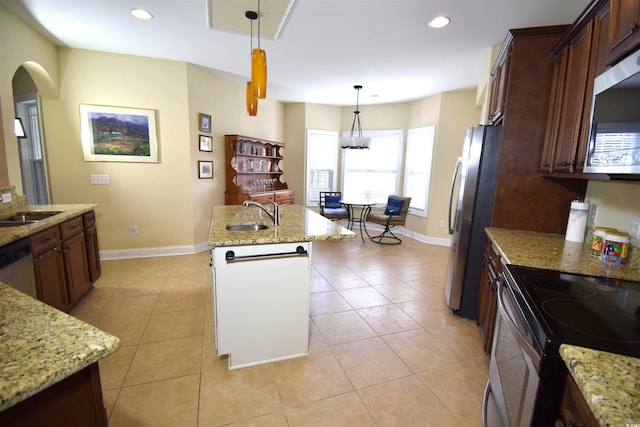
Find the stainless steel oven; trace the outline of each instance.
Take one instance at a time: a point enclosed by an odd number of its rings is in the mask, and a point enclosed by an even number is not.
[[[489,379],[485,392],[483,410],[483,427],[523,427],[552,425],[560,399],[557,393],[557,381],[564,381],[562,361],[557,357],[544,354],[541,344],[537,338],[532,325],[535,321],[528,310],[526,302],[515,283],[507,279],[507,273],[502,272],[498,284],[498,306],[493,345],[489,365]]]

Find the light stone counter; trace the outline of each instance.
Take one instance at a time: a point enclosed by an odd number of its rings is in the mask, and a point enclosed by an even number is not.
[[[31,235],[72,218],[95,209],[98,206],[94,204],[54,204],[52,205],[34,205],[18,206],[7,209],[0,209],[0,218],[7,217],[19,212],[53,212],[61,211],[61,212],[48,218],[30,224],[7,227],[0,227],[0,246],[5,245],[12,242]]]
[[[40,391],[58,382],[96,362],[117,350],[121,344],[118,338],[30,297],[0,282],[0,412],[34,395]]]
[[[595,418],[601,426],[627,426],[640,424],[640,359],[632,357],[623,356],[570,345],[561,345],[560,350],[561,356],[584,397]]]
[[[491,241],[495,244],[506,264],[510,264],[528,267],[554,270],[572,273],[600,276],[604,276],[636,281],[640,281],[640,251],[636,248],[631,249],[626,264],[622,266],[607,266],[590,256],[590,239],[586,238],[584,243],[569,242],[564,240],[565,235],[493,228],[487,228],[486,233]]]
[[[214,247],[227,246],[252,245],[338,239],[355,238],[355,233],[300,205],[286,205],[280,206],[281,220],[281,225],[277,227],[273,226],[270,218],[258,208],[254,206],[246,207],[239,205],[214,206],[209,238],[209,245]],[[226,226],[230,224],[254,224],[257,223],[268,225],[268,229],[256,231],[226,231]]]

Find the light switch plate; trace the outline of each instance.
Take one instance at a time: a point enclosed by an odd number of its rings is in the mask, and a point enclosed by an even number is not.
[[[90,181],[92,185],[109,185],[110,183],[110,176],[107,174],[91,174],[90,177]]]
[[[630,233],[631,237],[632,237],[636,239],[640,239],[640,216],[633,216],[632,221],[631,231]]]
[[[588,224],[590,227],[594,227],[597,219],[598,213],[598,205],[592,203],[590,207],[590,210],[588,220]]]
[[[12,199],[11,193],[2,193],[1,196],[1,202],[4,203],[9,203],[13,200]]]

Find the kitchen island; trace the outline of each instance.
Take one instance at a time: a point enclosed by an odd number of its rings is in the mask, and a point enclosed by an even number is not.
[[[118,338],[49,306],[0,282],[0,425],[30,425],[107,426],[107,417],[103,406],[98,365],[98,361],[117,350],[121,344]]]
[[[633,357],[566,344],[561,344],[560,349],[560,356],[598,423],[602,426],[633,425],[640,423],[640,359]],[[594,276],[598,276],[625,280],[640,281],[640,250],[632,247],[626,264],[622,266],[607,266],[590,256],[591,236],[587,235],[583,244],[565,241],[563,235],[493,228],[486,228],[486,234],[505,264]]]
[[[354,233],[306,208],[298,205],[280,206],[281,225],[275,227],[272,220],[260,208],[228,205],[214,207],[209,243],[212,247],[215,345],[218,355],[228,355],[229,370],[308,355],[310,277],[312,249],[312,241],[319,240],[354,238]],[[227,226],[249,225],[264,229],[248,231],[229,231]]]

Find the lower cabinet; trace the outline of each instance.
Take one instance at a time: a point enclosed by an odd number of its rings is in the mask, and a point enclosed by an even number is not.
[[[94,225],[85,231],[83,216],[78,216],[64,222],[37,233],[31,237],[31,242],[38,299],[50,305],[63,311],[67,311],[71,308],[92,288],[92,283],[100,276],[100,267],[97,242],[97,232]]]
[[[556,427],[568,427],[572,426],[591,427],[596,427],[599,425],[579,389],[572,376],[568,373],[566,380],[560,410],[560,417],[555,424]]]
[[[487,355],[491,353],[497,309],[497,284],[498,274],[500,267],[500,257],[497,251],[489,241],[484,256],[478,296],[478,322],[483,348]]]

